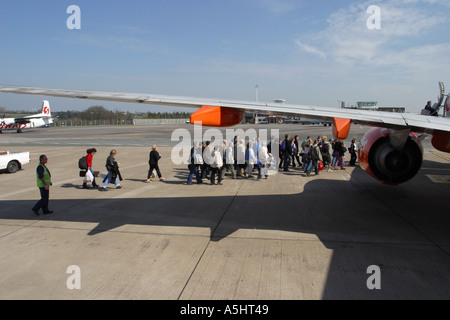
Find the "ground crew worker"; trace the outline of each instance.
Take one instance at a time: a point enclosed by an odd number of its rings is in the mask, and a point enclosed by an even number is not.
[[[46,166],[48,159],[45,155],[41,155],[39,158],[40,163],[37,167],[36,171],[37,185],[40,191],[41,198],[35,205],[31,210],[37,215],[39,215],[39,211],[42,207],[43,214],[49,214],[54,212],[50,211],[48,207],[49,199],[49,189],[52,184],[51,179],[51,175],[49,170]]]

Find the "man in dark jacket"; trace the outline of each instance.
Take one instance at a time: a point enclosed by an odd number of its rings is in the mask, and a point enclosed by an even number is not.
[[[289,171],[289,165],[291,164],[292,158],[292,148],[289,134],[285,134],[285,139],[282,144],[283,144],[284,150],[283,156],[284,160],[284,171]]]
[[[148,172],[147,183],[149,183],[152,181],[150,180],[153,170],[156,170],[156,172],[160,181],[163,181],[165,178],[162,177],[158,164],[158,162],[161,157],[158,151],[156,150],[158,149],[156,145],[153,145],[152,150],[149,155],[149,162],[150,168]]]

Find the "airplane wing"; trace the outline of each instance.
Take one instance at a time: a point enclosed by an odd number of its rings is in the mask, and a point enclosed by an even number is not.
[[[191,124],[201,120],[202,125],[220,127],[232,126],[240,123],[244,116],[244,112],[258,112],[266,114],[294,116],[329,121],[333,121],[333,136],[338,139],[346,139],[352,123],[374,126],[361,140],[358,149],[358,159],[360,167],[379,181],[388,184],[400,184],[414,177],[421,167],[423,160],[423,148],[420,140],[416,132],[433,134],[432,145],[438,150],[450,153],[450,94],[444,104],[447,114],[445,118],[425,115],[330,108],[310,106],[285,104],[182,97],[154,95],[150,94],[119,93],[96,91],[88,91],[9,86],[0,86],[0,92],[71,98],[87,99],[184,107],[199,108],[191,117]],[[443,84],[439,82],[441,94],[439,101],[435,106],[435,111],[440,108],[444,97]]]
[[[29,119],[25,118],[15,118],[14,121],[14,123],[19,124],[27,124],[31,122]]]
[[[160,105],[181,107],[202,108],[206,106],[216,108],[225,108],[241,112],[259,112],[274,115],[282,115],[302,117],[320,120],[331,121],[335,119],[349,119],[353,123],[401,130],[407,128],[413,131],[433,134],[434,130],[450,132],[450,118],[445,118],[433,117],[407,113],[402,113],[382,112],[362,110],[344,109],[299,105],[226,100],[199,98],[167,96],[148,94],[95,91],[68,90],[62,89],[51,89],[31,87],[7,86],[0,86],[0,92],[59,97],[136,103],[155,105]],[[222,126],[233,125],[239,123],[228,123],[225,121]],[[216,126],[221,126],[220,123]]]

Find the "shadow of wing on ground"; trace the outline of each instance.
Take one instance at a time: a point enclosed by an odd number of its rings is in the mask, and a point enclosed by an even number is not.
[[[181,197],[173,194],[163,198],[144,198],[74,199],[51,200],[51,204],[56,213],[46,216],[35,217],[30,209],[35,201],[1,201],[2,211],[0,219],[30,220],[41,219],[40,224],[73,222],[78,224],[66,227],[85,229],[91,237],[106,231],[118,232],[167,233],[186,234],[210,237],[214,244],[226,238],[233,239],[265,239],[273,241],[284,241],[299,245],[295,258],[288,263],[280,252],[278,259],[281,265],[287,263],[280,271],[307,265],[306,273],[319,271],[327,274],[322,297],[326,299],[391,298],[450,299],[450,287],[449,258],[450,238],[448,234],[450,218],[442,212],[442,194],[448,194],[449,187],[443,186],[442,193],[435,193],[436,188],[427,188],[431,182],[423,175],[418,176],[406,185],[394,187],[382,185],[355,168],[351,180],[341,181],[315,178],[306,183],[303,193],[284,195],[242,195],[238,193],[234,196],[204,196]],[[321,242],[326,250],[334,251],[327,270],[314,270],[318,265],[308,261],[302,251],[302,243]],[[367,282],[370,275],[366,270],[373,265],[380,267],[381,289],[368,290]],[[340,189],[338,193],[332,191],[336,188]]]

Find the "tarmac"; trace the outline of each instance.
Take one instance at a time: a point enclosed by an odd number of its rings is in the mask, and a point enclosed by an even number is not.
[[[426,139],[423,168],[415,178],[399,186],[383,185],[356,166],[307,178],[299,167],[260,180],[244,178],[233,180],[226,174],[222,185],[199,184],[187,185],[188,167],[171,162],[171,153],[175,142],[170,139],[174,126],[112,127],[52,128],[19,133],[9,132],[0,135],[0,150],[30,151],[31,161],[15,174],[0,173],[0,299],[40,300],[236,300],[407,299],[450,299],[450,219],[448,208],[450,156],[433,150]],[[81,188],[82,183],[77,166],[78,160],[90,146],[99,149],[94,158],[94,170],[105,172],[104,164],[110,150],[115,149],[123,178],[121,190],[110,184],[108,192]],[[50,207],[54,214],[35,216],[31,208],[39,198],[35,177],[39,154],[46,154],[53,183],[50,193]],[[160,146],[160,167],[165,180],[146,183],[150,146],[155,143]],[[298,133],[302,141],[307,135],[332,134],[329,128],[295,125],[280,127],[280,137],[285,132]],[[360,138],[368,127],[354,127],[349,135]]]

